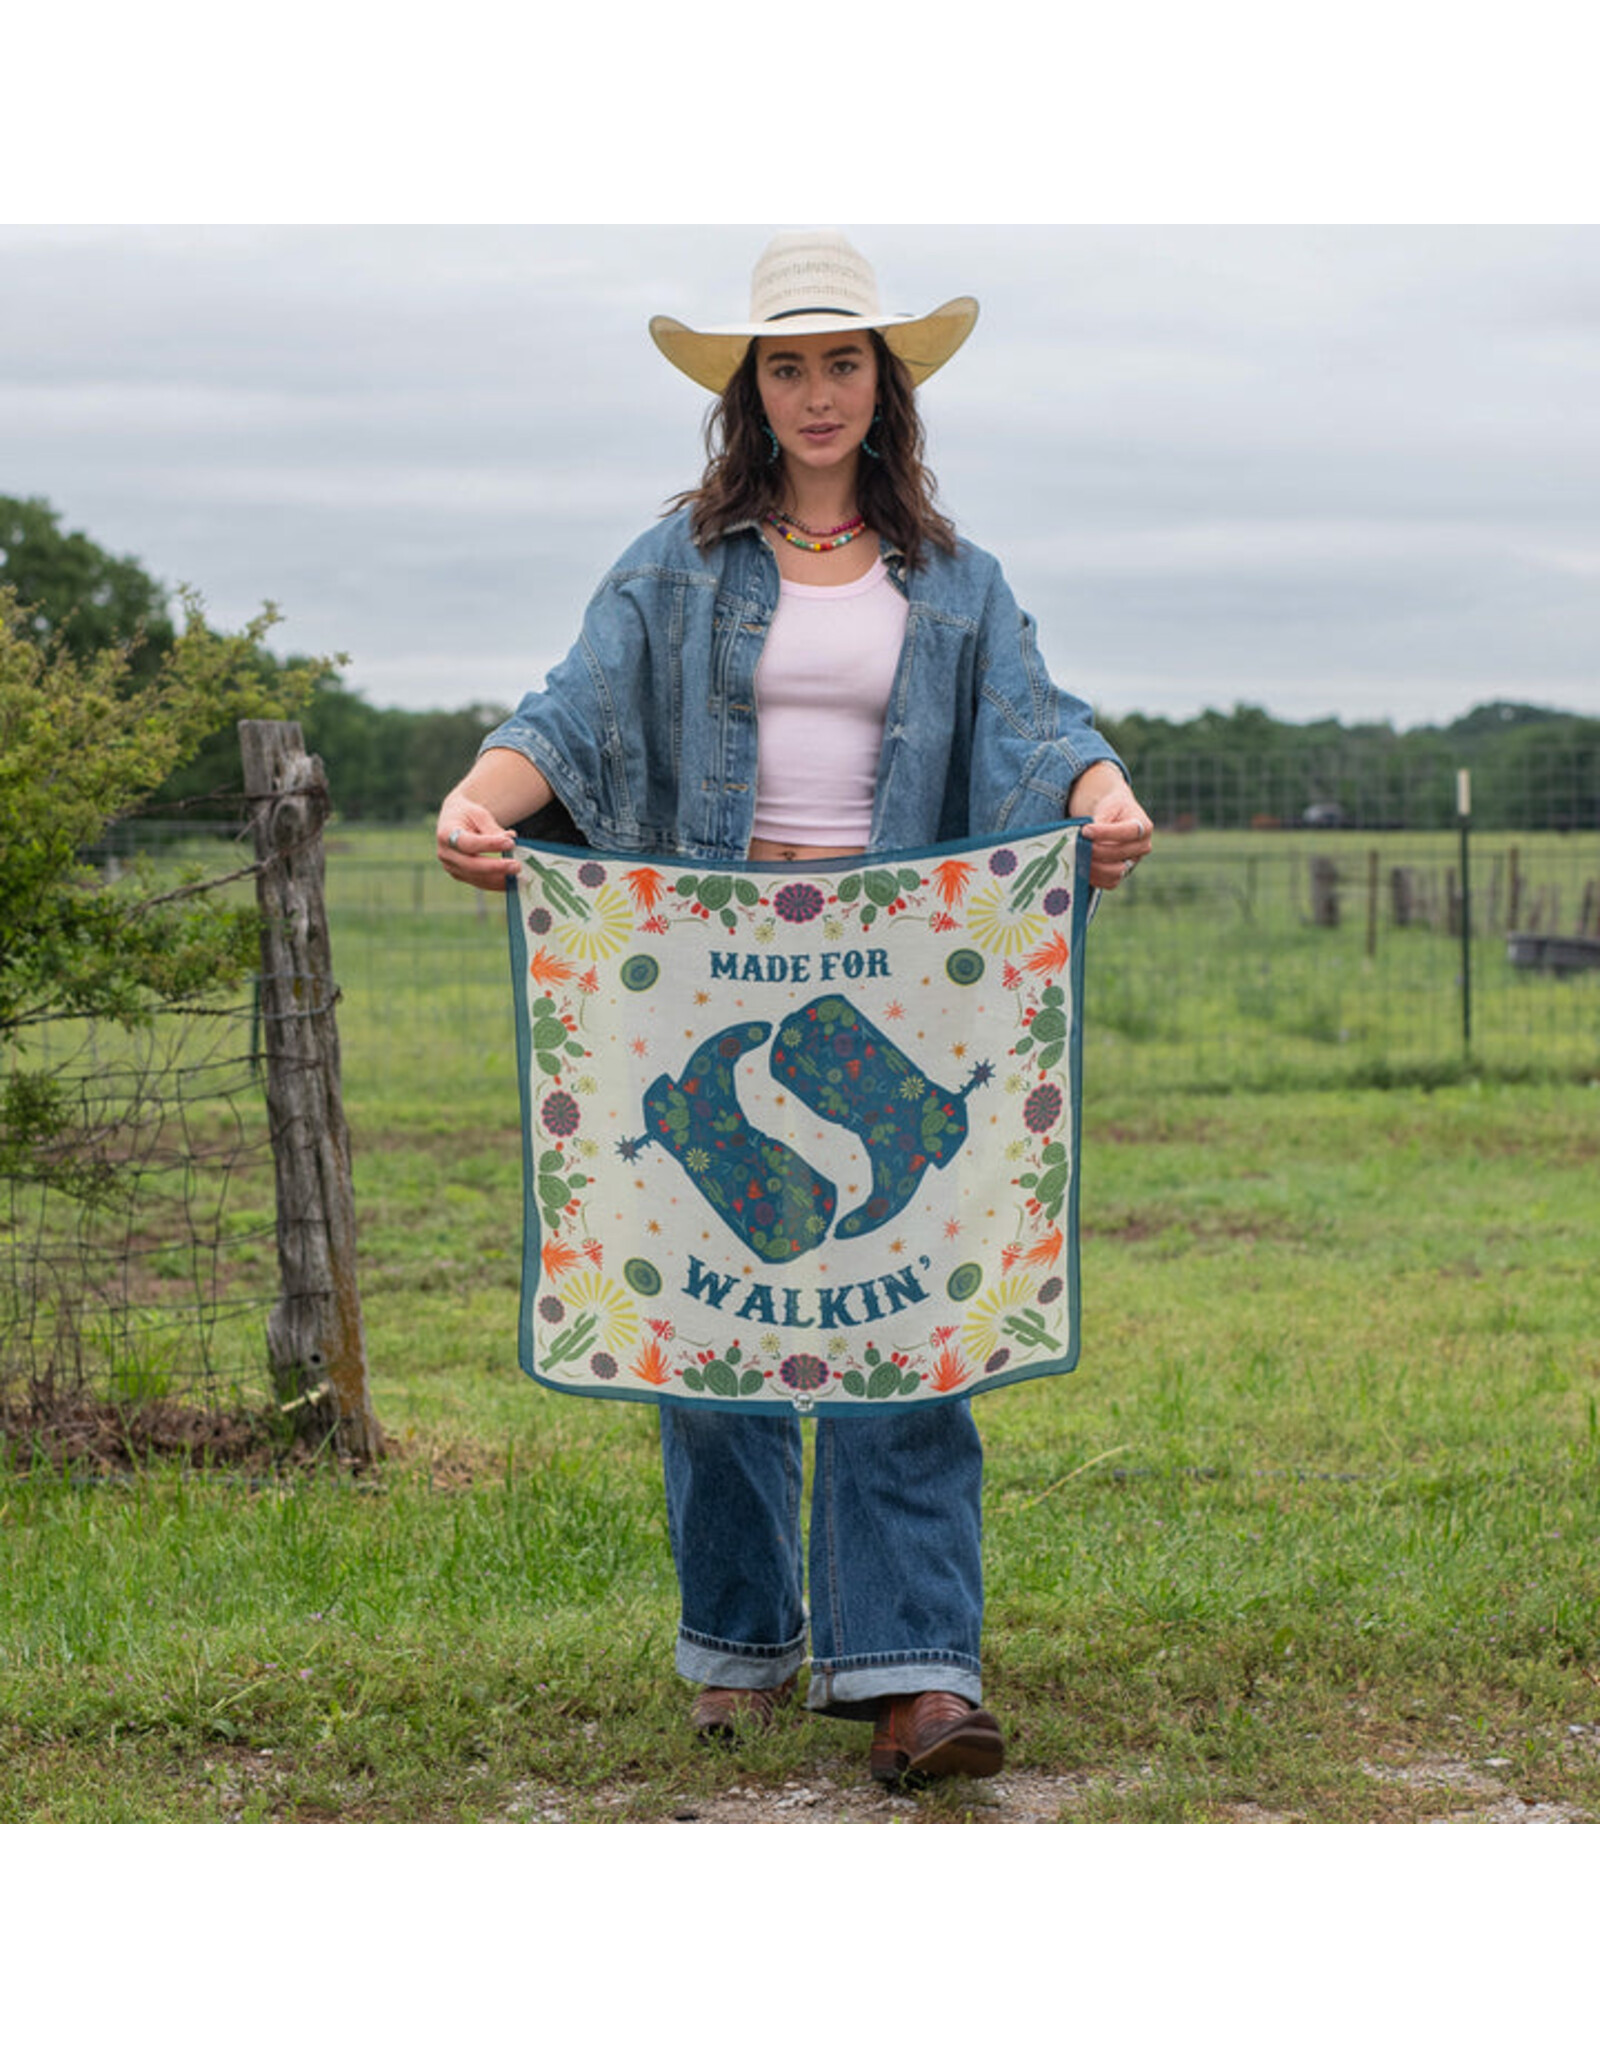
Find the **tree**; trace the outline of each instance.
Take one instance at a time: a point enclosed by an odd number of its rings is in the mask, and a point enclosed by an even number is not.
[[[254,963],[255,914],[224,901],[214,880],[159,881],[144,867],[112,882],[83,858],[113,822],[127,815],[220,725],[244,717],[282,717],[296,708],[321,670],[317,663],[283,672],[263,663],[260,641],[277,616],[270,608],[236,636],[211,631],[196,601],[184,599],[184,628],[145,679],[134,673],[134,643],[123,641],[80,657],[56,634],[41,632],[37,613],[0,589],[0,1053],[13,1053],[19,1033],[44,1022],[86,1018],[128,1025],[204,1001],[239,983]],[[49,1077],[11,1058],[0,1091],[0,1174],[91,1195],[111,1171],[104,1161],[84,1156]]]
[[[127,677],[136,682],[152,679],[172,650],[176,636],[166,590],[132,557],[113,557],[80,531],[62,532],[58,513],[44,500],[0,497],[0,586],[9,587],[29,618],[29,630],[40,643],[54,641],[79,660],[118,647],[127,654]]]

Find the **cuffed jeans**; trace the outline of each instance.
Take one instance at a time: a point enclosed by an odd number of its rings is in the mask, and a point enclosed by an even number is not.
[[[958,1400],[849,1418],[817,1417],[810,1535],[810,1708],[848,1718],[872,1718],[879,1696],[944,1689],[980,1703],[982,1448],[968,1402]],[[774,1688],[796,1672],[808,1653],[801,1542],[802,1426],[797,1416],[751,1415],[662,1403],[660,1414],[669,1526],[683,1605],[676,1659],[679,1674],[703,1686]]]

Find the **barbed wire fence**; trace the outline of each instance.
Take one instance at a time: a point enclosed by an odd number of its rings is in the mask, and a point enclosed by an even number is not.
[[[320,762],[305,754],[297,726],[250,722],[240,728],[246,782],[230,806],[254,838],[255,861],[208,884],[255,882],[261,914],[262,964],[249,991],[214,1007],[171,1009],[138,1028],[42,1026],[20,1035],[8,1050],[13,1069],[49,1085],[54,1127],[50,1146],[70,1175],[0,1179],[0,1432],[13,1448],[43,1439],[103,1446],[105,1416],[140,1417],[140,1439],[152,1441],[152,1417],[217,1417],[249,1407],[274,1420],[284,1441],[318,1439],[361,1461],[380,1454],[383,1439],[368,1394],[355,1253],[349,1138],[343,1115],[330,943],[322,900],[322,833],[329,806]],[[191,1424],[164,1434],[205,1446]]]

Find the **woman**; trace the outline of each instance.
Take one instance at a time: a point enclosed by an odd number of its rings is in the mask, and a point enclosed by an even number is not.
[[[1094,886],[1114,890],[1151,847],[1151,825],[1085,705],[1054,688],[995,560],[958,538],[934,504],[914,389],[967,339],[978,307],[956,298],[922,318],[881,313],[873,270],[840,234],[780,234],[756,263],[748,321],[701,330],[658,316],[650,331],[669,361],[716,394],[703,479],[621,558],[592,601],[574,651],[497,731],[438,814],[439,859],[459,881],[502,889],[518,820],[533,837],[561,836],[568,820],[584,842],[617,854],[780,863],[912,848],[1087,815]],[[888,1785],[1000,1769],[1000,1724],[981,1705],[981,1445],[966,1401],[866,1416],[818,1417],[809,1560],[810,1709],[874,1723],[870,1770]],[[807,1657],[807,1611],[802,1593],[800,1420],[662,1404],[660,1412],[669,1524],[683,1602],[676,1668],[700,1688],[691,1716],[702,1735],[727,1739],[771,1722]]]

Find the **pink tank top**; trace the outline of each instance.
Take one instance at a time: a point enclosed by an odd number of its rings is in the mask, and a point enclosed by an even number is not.
[[[784,581],[755,678],[759,739],[755,836],[801,844],[865,844],[869,836],[886,710],[903,643],[908,607],[880,557],[862,578],[841,586],[813,586]]]

